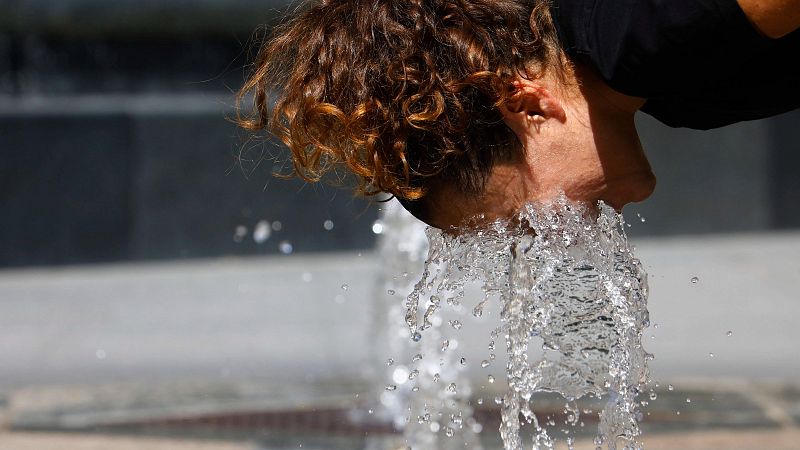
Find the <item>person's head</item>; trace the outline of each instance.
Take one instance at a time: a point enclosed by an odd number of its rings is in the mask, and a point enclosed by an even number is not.
[[[241,91],[242,97],[254,93],[255,114],[241,116],[238,123],[251,130],[269,129],[291,149],[295,173],[307,180],[318,180],[326,171],[342,168],[354,176],[358,192],[369,195],[385,192],[396,196],[413,214],[430,224],[444,228],[480,212],[491,218],[512,213],[526,200],[550,194],[553,182],[569,196],[602,196],[603,174],[621,159],[626,164],[644,161],[633,126],[631,110],[628,124],[613,106],[588,107],[590,97],[605,98],[588,91],[580,69],[576,71],[561,51],[546,0],[317,0],[307,5],[284,24],[276,28],[261,49],[254,72]],[[613,145],[618,153],[594,149]]]

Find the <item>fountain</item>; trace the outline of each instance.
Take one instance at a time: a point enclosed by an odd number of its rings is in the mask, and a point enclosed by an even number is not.
[[[649,325],[647,307],[647,276],[627,241],[624,218],[602,202],[595,207],[571,203],[562,196],[551,203],[528,203],[514,220],[493,222],[490,226],[466,227],[453,234],[428,228],[429,251],[421,274],[415,279],[406,267],[397,277],[396,267],[387,266],[382,284],[395,292],[409,292],[402,313],[398,300],[389,311],[391,334],[406,341],[406,354],[390,364],[391,382],[403,381],[402,385],[388,384],[383,403],[391,407],[396,427],[403,429],[406,442],[412,449],[479,448],[470,402],[471,390],[455,352],[445,352],[455,339],[443,340],[443,310],[461,313],[468,309],[477,318],[491,302],[500,302],[501,319],[490,335],[490,349],[494,349],[496,339],[504,339],[508,353],[507,376],[508,390],[502,398],[500,435],[506,450],[554,449],[561,438],[571,450],[574,444],[573,430],[588,411],[580,411],[575,402],[582,398],[602,399],[606,405],[597,413],[599,425],[594,443],[599,448],[631,450],[641,448],[637,396],[648,381],[647,361],[652,357],[641,347],[642,332]],[[566,426],[556,430],[554,420],[543,421],[536,413],[536,395],[553,392],[563,396]],[[382,255],[407,245],[404,262],[417,260],[424,246],[401,234],[382,240]],[[383,215],[388,229],[411,230],[401,225],[415,223],[395,206]],[[484,297],[475,299],[465,297],[465,285],[478,282]],[[532,443],[528,447],[523,441],[523,428],[530,428]],[[543,353],[537,360],[529,350],[541,345]],[[458,331],[460,322],[451,320],[448,332]],[[411,290],[412,279],[419,280]]]
[[[448,332],[460,328],[456,320],[445,323],[441,317],[435,317],[426,331],[426,339],[410,343],[411,332],[404,322],[405,313],[401,299],[411,293],[421,274],[428,248],[424,224],[413,217],[396,201],[384,203],[380,221],[375,224],[381,229],[378,249],[383,265],[376,287],[376,307],[373,314],[374,336],[381,336],[381,344],[372,353],[377,356],[388,347],[392,357],[381,355],[388,369],[382,378],[389,381],[381,385],[379,420],[392,423],[394,428],[403,431],[403,443],[416,450],[441,450],[469,448],[481,449],[477,434],[481,427],[472,419],[472,410],[468,402],[472,393],[459,357],[447,348],[457,346],[458,342],[447,338]]]

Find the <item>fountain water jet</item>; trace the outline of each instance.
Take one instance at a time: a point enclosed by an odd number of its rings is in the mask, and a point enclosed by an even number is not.
[[[424,340],[410,341],[412,335],[404,323],[403,305],[398,301],[412,292],[420,275],[428,248],[424,224],[412,216],[396,201],[384,203],[380,221],[381,234],[378,243],[378,253],[383,264],[376,286],[372,336],[381,336],[373,341],[378,347],[371,352],[376,359],[385,361],[386,372],[379,382],[381,406],[378,410],[378,420],[391,423],[395,429],[403,431],[403,444],[415,450],[482,449],[477,434],[479,426],[472,417],[472,409],[468,402],[472,393],[471,387],[464,374],[465,366],[454,351],[442,351],[442,342],[447,341],[449,347],[457,347],[457,341],[451,336],[456,327],[438,317],[429,316]],[[434,296],[424,298],[424,302],[431,304],[441,301]],[[387,343],[391,356],[385,354]],[[395,386],[387,391],[385,386]]]
[[[648,380],[647,362],[651,357],[641,346],[642,333],[649,324],[647,306],[647,275],[628,244],[622,216],[602,202],[595,208],[569,202],[563,196],[552,203],[527,204],[515,220],[493,223],[487,227],[468,227],[451,234],[428,228],[430,246],[422,277],[406,300],[405,320],[412,341],[437,341],[436,324],[442,305],[459,306],[464,302],[464,283],[477,281],[483,284],[484,298],[477,301],[472,314],[480,316],[486,303],[494,300],[502,302],[501,324],[493,339],[503,333],[510,358],[507,367],[508,390],[503,398],[501,434],[506,450],[522,450],[524,446],[520,432],[525,422],[533,426],[533,449],[554,449],[555,440],[535,414],[534,393],[555,392],[564,396],[573,426],[580,415],[573,402],[584,396],[606,398],[606,405],[600,413],[596,444],[612,450],[642,448],[636,439],[640,434],[636,397]],[[541,339],[544,355],[537,361],[528,360],[531,338]]]

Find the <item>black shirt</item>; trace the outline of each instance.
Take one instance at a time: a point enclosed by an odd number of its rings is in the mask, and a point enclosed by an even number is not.
[[[735,0],[555,0],[552,12],[564,50],[573,58],[593,65],[609,86],[622,93],[648,99],[642,110],[669,126],[702,129],[714,128],[745,120],[752,120],[774,115],[800,107],[800,29],[780,39],[771,39],[761,35],[748,20]]]

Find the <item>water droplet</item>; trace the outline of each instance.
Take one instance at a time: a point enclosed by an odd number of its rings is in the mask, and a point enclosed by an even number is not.
[[[261,244],[265,242],[270,237],[271,233],[270,226],[269,222],[262,220],[257,223],[254,229],[253,234],[253,239],[256,243]]]
[[[371,228],[373,233],[378,235],[383,233],[384,229],[384,227],[383,223],[379,220],[378,220],[373,223]]]
[[[419,332],[414,332],[411,337],[411,338],[414,342],[418,342],[420,341],[422,336],[421,335]]]
[[[397,387],[398,386],[394,385],[389,384],[391,385],[386,385],[385,390],[389,391],[393,391],[397,389]]]
[[[669,391],[673,391],[674,390],[674,386],[672,384],[668,384],[668,389]]]
[[[464,357],[460,358],[460,364],[462,365],[466,365],[467,360],[465,359],[467,358]]]
[[[327,231],[331,231],[334,227],[334,223],[332,220],[328,219],[323,222],[323,228]]]
[[[347,284],[342,284],[341,287],[342,290],[347,291],[349,289],[349,285]]]
[[[420,361],[423,357],[422,354],[418,354],[420,353],[416,354],[412,357],[411,361],[414,362]]]
[[[691,399],[690,398],[686,398],[686,403],[691,403]]]
[[[370,415],[374,413],[373,409],[368,409],[368,414],[370,414]]]
[[[282,230],[282,223],[279,221],[274,221],[271,226],[272,230],[277,232]]]
[[[491,363],[487,360],[482,360],[481,363],[481,367],[484,368],[488,367],[490,364]]]
[[[726,335],[727,337],[731,337],[733,333],[732,331],[727,331]]]
[[[443,352],[447,350],[450,344],[449,340],[445,339],[442,343],[441,347],[441,351]]]
[[[653,391],[654,392],[651,392],[649,397],[651,401],[652,400],[656,400],[657,398],[657,393]]]
[[[389,366],[393,365],[395,361],[394,360],[393,358],[388,358],[386,361],[386,365]]]
[[[419,370],[417,369],[415,369],[411,371],[408,376],[408,379],[411,380],[415,379],[418,375],[419,374]]]
[[[494,399],[495,404],[500,405],[502,405],[503,401],[502,397],[498,396],[497,395]]]
[[[710,352],[709,355],[710,358],[714,358],[715,356],[713,352]]]
[[[450,383],[447,388],[448,391],[454,393],[456,393],[456,384],[454,383]]]
[[[485,400],[481,397],[476,400],[476,402],[478,405],[482,405],[484,401]]]
[[[488,381],[489,383],[493,383],[495,382],[495,378],[492,374],[488,375]]]
[[[281,241],[279,244],[279,251],[284,254],[291,254],[293,251],[293,245],[288,241]]]
[[[235,229],[233,238],[234,242],[238,243],[242,242],[245,236],[247,235],[248,231],[247,227],[243,225],[238,225]]]
[[[391,296],[395,295],[396,291],[392,289],[388,289],[390,290],[387,290],[387,294]]]
[[[411,392],[417,392],[419,391],[419,387],[418,386],[414,386],[411,390],[413,391]]]
[[[690,283],[696,284],[699,280],[699,278],[695,276],[696,277],[692,277],[690,281],[692,282]]]
[[[400,365],[393,370],[392,376],[392,380],[396,385],[401,385],[407,382],[409,378],[409,373],[408,369],[404,366]]]
[[[433,379],[434,383],[438,383],[438,382],[440,379],[440,374],[438,373],[436,373],[433,375]]]
[[[680,415],[682,413],[680,411],[676,411],[676,415]]]
[[[457,330],[461,329],[462,325],[462,323],[458,320],[450,320],[449,323],[453,328]]]
[[[444,429],[446,437],[453,437],[454,435],[454,431],[453,429],[449,427],[445,427]]]

